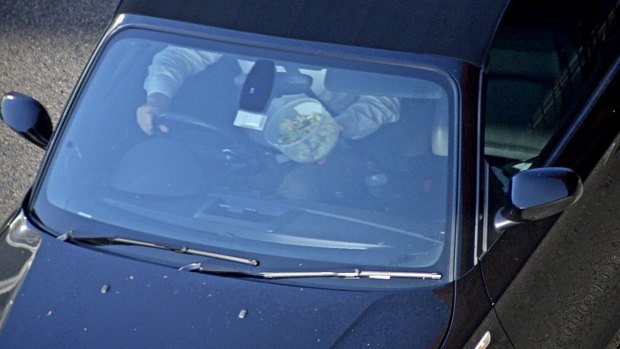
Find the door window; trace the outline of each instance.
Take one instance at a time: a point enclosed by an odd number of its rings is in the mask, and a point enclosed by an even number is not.
[[[485,98],[483,106],[483,115],[485,134],[484,151],[488,174],[486,184],[488,199],[484,205],[488,220],[483,233],[482,252],[500,237],[493,227],[493,215],[504,204],[510,178],[517,172],[535,166],[545,160],[546,150],[551,150],[582,109],[618,54],[619,25],[618,10],[620,4],[618,0],[592,2],[581,0],[562,1],[552,0],[526,0],[515,2],[508,11],[497,33],[489,53],[488,63],[485,69]]]
[[[558,136],[573,119],[608,68],[610,51],[616,51],[615,45],[611,44],[617,34],[619,1],[582,1],[526,0],[517,2],[509,9],[490,50],[488,64],[486,68],[486,98],[484,106],[485,134],[485,154],[493,170],[504,183],[514,172],[528,168],[543,154],[545,147],[552,146],[554,137]]]

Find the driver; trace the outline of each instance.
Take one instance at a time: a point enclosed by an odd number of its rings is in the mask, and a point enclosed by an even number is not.
[[[136,117],[140,129],[147,134],[154,134],[154,118],[163,113],[168,109],[171,100],[186,78],[202,71],[222,58],[222,54],[201,50],[170,46],[155,54],[144,83],[144,88],[146,92],[146,100],[144,104],[137,108]],[[357,96],[325,90],[322,79],[318,76],[314,76],[311,89],[321,102],[336,113],[335,118],[341,128],[342,136],[351,139],[361,139],[376,131],[383,124],[399,121],[400,101],[396,98],[365,95]],[[251,68],[252,62],[239,60],[238,64],[245,73]],[[165,125],[159,125],[159,131],[164,132],[169,131]]]
[[[137,123],[142,131],[150,135],[156,132],[168,132],[167,126],[154,122],[158,115],[166,112],[170,105],[172,99],[181,87],[186,79],[205,70],[209,66],[218,62],[224,55],[202,50],[169,46],[154,55],[144,83],[146,94],[146,102],[137,108],[136,115]],[[302,72],[313,77],[311,88],[313,95],[330,110],[340,129],[340,135],[349,139],[361,139],[373,133],[385,124],[398,121],[400,116],[400,99],[382,96],[360,95],[360,96],[330,91],[324,87],[323,78],[317,71]],[[329,183],[336,188],[350,186],[350,174],[362,173],[364,164],[349,154],[340,153],[332,154],[329,161],[294,167],[292,171],[286,175],[277,188],[276,194],[285,198],[297,200],[318,199],[323,196],[322,192],[331,192],[332,188],[325,187],[325,183]],[[248,73],[254,64],[252,61],[236,60],[243,73]],[[285,68],[275,67],[280,71]]]

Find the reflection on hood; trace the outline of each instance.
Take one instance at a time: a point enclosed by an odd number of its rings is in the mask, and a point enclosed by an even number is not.
[[[0,235],[0,256],[2,256],[2,263],[0,263],[0,327],[1,329],[8,315],[16,295],[30,268],[32,262],[41,242],[41,238],[38,232],[30,228],[29,224],[21,212],[7,228]]]

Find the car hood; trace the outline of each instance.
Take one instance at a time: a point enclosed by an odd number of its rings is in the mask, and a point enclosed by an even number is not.
[[[13,266],[7,261],[0,271],[2,278],[11,279],[12,291],[2,293],[2,314],[4,323],[0,338],[0,347],[12,348],[73,347],[167,347],[249,348],[338,347],[426,348],[439,345],[448,328],[452,302],[452,283],[441,286],[390,292],[338,290],[287,285],[259,280],[220,277],[182,271],[73,245],[43,234],[38,250],[30,256],[28,248],[18,244],[8,245],[5,233],[0,241],[3,256],[12,255]],[[5,277],[13,269],[13,278]]]

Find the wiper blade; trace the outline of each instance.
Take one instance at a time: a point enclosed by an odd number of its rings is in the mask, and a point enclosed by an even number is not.
[[[189,271],[215,275],[226,276],[254,278],[265,279],[282,279],[305,278],[334,278],[357,279],[361,278],[380,279],[388,280],[394,278],[404,278],[423,279],[440,280],[443,276],[438,273],[414,272],[386,271],[364,271],[357,269],[346,271],[315,271],[293,272],[252,272],[239,270],[205,267],[200,263],[193,263],[182,267],[178,270],[185,270]]]
[[[311,278],[322,277],[345,278],[364,278],[379,279],[404,278],[425,279],[440,280],[443,276],[438,273],[405,272],[385,271],[364,271],[355,269],[351,271],[319,271],[297,272],[268,272],[260,273],[264,278],[269,279],[296,278]]]
[[[57,239],[62,241],[73,242],[97,246],[116,245],[138,246],[169,251],[182,254],[194,255],[222,260],[254,266],[260,265],[258,260],[222,254],[209,251],[195,249],[184,246],[178,247],[160,244],[151,242],[119,237],[101,237],[75,236],[71,231],[58,236]]]

